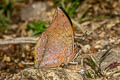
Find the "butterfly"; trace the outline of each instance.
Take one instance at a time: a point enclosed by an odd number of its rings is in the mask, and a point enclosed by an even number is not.
[[[62,7],[58,7],[55,13],[55,15],[56,15],[51,24],[46,30],[46,31],[43,32],[39,40],[37,41],[34,52],[34,56],[35,60],[34,59],[35,66],[36,68],[43,67],[57,67],[61,65],[62,64],[67,64],[73,60],[75,56],[74,41],[74,32],[72,23],[70,19],[65,11]]]

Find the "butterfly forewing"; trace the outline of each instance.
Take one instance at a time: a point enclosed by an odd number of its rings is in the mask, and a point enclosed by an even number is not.
[[[46,31],[44,32],[43,33],[40,40],[38,42],[36,47],[35,48],[35,67],[41,66],[52,67],[59,66],[63,63],[66,64],[71,61],[74,57],[75,56],[74,47],[74,37],[72,25],[70,19],[69,19],[61,8],[58,8],[57,11],[56,16],[52,23]]]

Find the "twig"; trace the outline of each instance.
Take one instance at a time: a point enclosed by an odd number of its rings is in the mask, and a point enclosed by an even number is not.
[[[15,44],[23,44],[32,43],[36,43],[36,41],[40,38],[36,37],[22,37],[20,38],[8,39],[0,39],[0,45]]]

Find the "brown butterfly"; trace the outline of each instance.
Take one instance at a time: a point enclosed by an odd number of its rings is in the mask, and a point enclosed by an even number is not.
[[[76,52],[75,54],[74,45],[74,32],[72,23],[70,19],[66,13],[63,9],[64,8],[58,7],[56,13],[56,15],[52,23],[45,32],[42,33],[41,37],[38,41],[36,46],[35,47],[35,53],[34,51],[35,57],[34,55],[35,59],[35,66],[36,68],[43,67],[53,67],[60,66],[62,64],[66,64],[73,60],[73,57],[74,59]]]

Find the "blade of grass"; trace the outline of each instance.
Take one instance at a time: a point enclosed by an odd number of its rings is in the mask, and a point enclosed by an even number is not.
[[[90,7],[86,9],[82,14],[79,19],[80,19],[80,20],[84,18],[90,9],[92,7]]]
[[[114,47],[109,48],[100,58],[99,61],[99,66],[101,66],[101,64],[110,53],[110,50]]]
[[[87,78],[93,78],[90,72],[89,71],[85,71],[85,76],[86,74]]]

